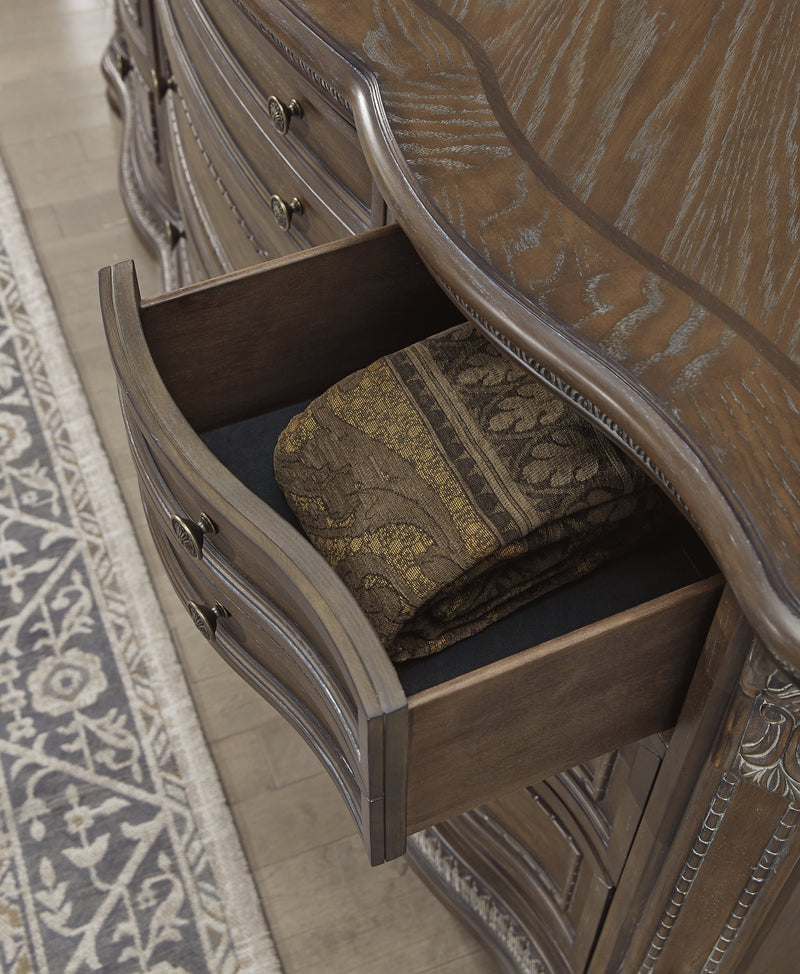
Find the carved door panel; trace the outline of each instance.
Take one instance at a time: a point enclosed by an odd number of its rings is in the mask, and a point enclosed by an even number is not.
[[[539,974],[575,974],[585,969],[666,747],[658,736],[589,761],[537,785],[516,792],[413,836],[409,841],[409,858],[435,889],[472,923],[509,971]]]

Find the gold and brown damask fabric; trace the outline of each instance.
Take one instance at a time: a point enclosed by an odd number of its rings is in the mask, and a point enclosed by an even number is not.
[[[470,326],[461,325],[384,358],[336,384],[293,419],[279,439],[274,457],[276,478],[307,535],[352,591],[395,661],[427,655],[472,634],[538,596],[585,575],[605,561],[635,546],[663,506],[661,495],[640,470],[578,414]]]

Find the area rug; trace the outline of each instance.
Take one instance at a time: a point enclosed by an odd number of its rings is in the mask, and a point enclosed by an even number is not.
[[[83,974],[94,970],[122,974],[271,974],[281,969],[172,644],[46,288],[7,176],[0,164],[0,969],[7,974]]]

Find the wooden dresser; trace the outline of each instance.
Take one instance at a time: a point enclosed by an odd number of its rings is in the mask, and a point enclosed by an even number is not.
[[[101,272],[103,308],[149,524],[180,597],[217,650],[310,740],[349,805],[373,864],[407,853],[434,889],[467,919],[509,970],[554,974],[789,974],[797,969],[800,909],[800,195],[797,159],[799,15],[793,5],[754,0],[631,3],[626,0],[347,0],[117,0],[117,28],[103,63],[111,97],[125,121],[120,183],[132,218],[160,255],[168,294],[142,302],[130,262]],[[499,634],[497,655],[452,671],[395,669],[350,593],[302,536],[253,464],[297,405],[376,357],[466,318],[575,406],[645,468],[685,516],[688,531],[658,552],[639,553],[591,585],[536,611],[515,636]]]

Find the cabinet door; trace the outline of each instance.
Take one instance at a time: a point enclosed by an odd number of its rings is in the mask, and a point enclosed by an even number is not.
[[[415,866],[439,894],[459,910],[511,971],[535,971],[539,974],[577,974],[584,971],[660,764],[663,743],[657,736],[600,757],[529,788],[521,789],[410,838],[409,855]]]

